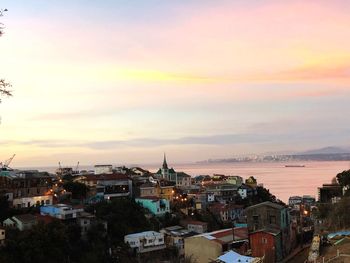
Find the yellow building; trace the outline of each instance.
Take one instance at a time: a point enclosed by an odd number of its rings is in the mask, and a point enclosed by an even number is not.
[[[166,181],[158,181],[155,183],[148,182],[140,186],[140,197],[147,197],[152,196],[157,197],[162,199],[166,199],[170,201],[173,199],[174,193],[174,187],[175,187],[173,183]]]
[[[239,249],[238,247],[239,252],[243,254],[248,247],[248,235],[247,228],[236,228],[233,232],[233,228],[228,228],[230,229],[226,229],[215,231],[210,233],[206,233],[186,238],[185,239],[185,256],[190,257],[195,261],[199,263],[205,263],[209,262],[214,261],[226,251],[232,249],[232,244],[235,239],[235,244],[241,243]],[[235,238],[233,240],[233,233],[235,234]]]

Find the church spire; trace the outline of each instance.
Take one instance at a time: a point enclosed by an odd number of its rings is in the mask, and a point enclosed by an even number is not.
[[[168,169],[168,167],[166,159],[166,155],[164,152],[164,157],[163,164],[162,168],[164,169]]]

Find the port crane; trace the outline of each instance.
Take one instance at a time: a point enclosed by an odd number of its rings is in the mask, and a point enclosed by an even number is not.
[[[0,162],[0,168],[4,169],[8,169],[10,164],[16,155],[17,154],[13,154],[13,156],[3,162]]]

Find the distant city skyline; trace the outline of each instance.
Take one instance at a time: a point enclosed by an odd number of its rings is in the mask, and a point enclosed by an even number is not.
[[[78,161],[83,164],[108,163],[156,163],[161,161],[165,151],[172,163],[192,162],[214,158],[227,158],[233,155],[254,154],[285,151],[303,151],[330,146],[349,146],[350,136],[350,86],[350,22],[349,1],[206,1],[155,1],[129,1],[5,0],[0,7],[9,9],[0,20],[5,25],[4,34],[0,39],[0,77],[12,83],[14,97],[4,99],[0,105],[0,163],[16,152],[15,166],[52,166],[60,162],[72,165]]]

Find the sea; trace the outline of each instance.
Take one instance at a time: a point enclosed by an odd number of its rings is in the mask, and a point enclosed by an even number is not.
[[[220,174],[229,175],[239,175],[245,179],[251,176],[255,177],[260,184],[269,189],[272,194],[282,201],[287,202],[290,196],[300,196],[305,195],[318,196],[318,188],[327,183],[331,183],[332,179],[339,173],[350,168],[350,161],[314,161],[312,162],[297,162],[293,163],[287,162],[246,162],[224,163],[201,163],[185,164],[169,165],[177,171],[182,171],[192,176]],[[161,165],[142,165],[141,167],[155,173]],[[56,169],[52,167],[37,167],[39,170],[52,172]],[[305,167],[285,167],[285,165],[299,165]],[[81,167],[81,169],[92,169],[92,167]]]

